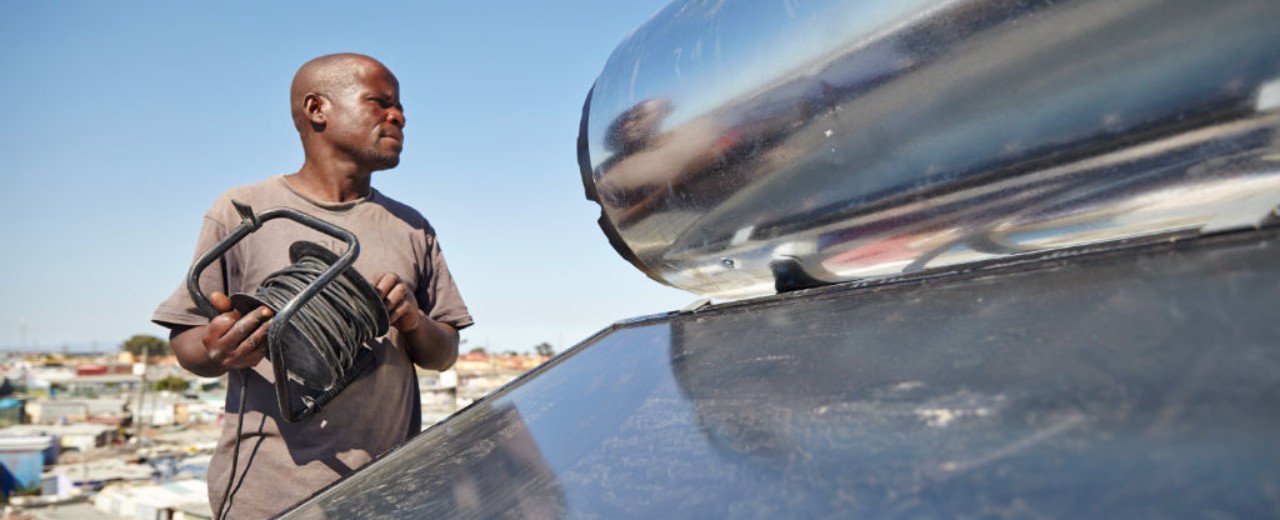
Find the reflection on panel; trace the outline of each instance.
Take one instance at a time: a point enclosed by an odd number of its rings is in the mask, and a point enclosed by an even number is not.
[[[682,0],[668,7],[617,47],[596,82],[584,111],[579,158],[588,195],[602,206],[602,226],[621,255],[662,283],[713,297],[739,298],[802,286],[878,277],[1052,249],[1136,237],[1168,238],[1256,226],[1280,201],[1280,30],[1280,3],[1273,0],[1065,0],[1046,2],[986,0],[912,0],[775,2]]]
[[[317,506],[304,509],[293,514],[294,518],[325,519],[344,519],[361,517],[442,518],[476,517],[539,518],[560,518],[566,511],[564,497],[555,474],[549,468],[534,439],[530,436],[519,410],[511,406],[484,406],[471,412],[472,421],[460,420],[477,442],[447,442],[434,446],[431,452],[388,459],[360,474],[362,480],[395,483],[394,488],[383,485],[319,502]]]
[[[1265,517],[1280,510],[1280,320],[1280,231],[1272,229],[1133,249],[867,288],[835,287],[623,323],[555,359],[552,363],[420,435],[403,447],[304,503],[290,518],[792,518],[1051,517],[1056,518]]]

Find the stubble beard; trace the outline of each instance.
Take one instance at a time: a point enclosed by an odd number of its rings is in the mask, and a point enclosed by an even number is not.
[[[345,145],[340,147],[360,164],[367,167],[372,171],[377,171],[395,168],[399,164],[400,160],[399,152],[384,152],[374,147],[361,148],[359,149]]]

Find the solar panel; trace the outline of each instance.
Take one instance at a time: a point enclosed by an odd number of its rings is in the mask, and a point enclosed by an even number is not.
[[[301,504],[288,518],[414,517],[439,518],[684,518],[965,517],[1100,517],[1265,516],[1280,512],[1280,300],[1280,236],[1272,229],[1155,245],[1072,251],[871,285],[822,288],[618,323]]]

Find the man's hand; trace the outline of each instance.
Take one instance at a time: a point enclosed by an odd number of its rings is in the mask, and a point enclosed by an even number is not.
[[[401,345],[415,364],[424,368],[439,370],[444,370],[452,366],[457,357],[458,333],[452,326],[432,320],[420,309],[413,290],[395,274],[384,273],[373,277],[374,287],[382,298],[387,309],[391,325],[401,333]]]
[[[390,324],[402,333],[410,333],[419,327],[424,317],[420,311],[413,290],[394,273],[382,273],[374,278],[374,287],[382,299],[387,310]]]
[[[250,368],[258,364],[265,357],[268,327],[273,313],[268,307],[259,307],[245,316],[232,309],[230,299],[220,291],[210,294],[210,301],[220,314],[213,318],[207,325],[174,328],[171,332],[170,341],[179,362],[185,369],[204,377],[218,377],[232,369]]]
[[[223,370],[249,368],[255,366],[264,358],[266,351],[268,326],[273,312],[269,307],[261,306],[243,317],[239,311],[232,310],[230,298],[220,292],[215,292],[210,295],[210,301],[221,314],[212,319],[205,329],[201,340],[209,359]]]

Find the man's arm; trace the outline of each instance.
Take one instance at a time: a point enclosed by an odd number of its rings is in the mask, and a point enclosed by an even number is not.
[[[458,354],[459,334],[452,326],[432,320],[419,308],[413,291],[395,274],[385,273],[374,278],[374,287],[382,297],[387,308],[391,325],[399,330],[404,340],[404,347],[410,358],[417,365],[428,369],[445,370],[453,366]]]
[[[402,330],[402,334],[406,339],[406,349],[414,363],[424,368],[439,370],[446,370],[454,365],[458,355],[459,334],[452,326],[429,319],[421,310],[416,310],[420,323],[418,327],[407,333]]]
[[[268,307],[260,307],[244,316],[231,308],[230,298],[219,292],[214,292],[209,300],[220,313],[206,325],[189,327],[178,327],[171,330],[170,341],[179,363],[184,369],[203,377],[217,377],[232,369],[250,368],[258,364],[265,354],[267,324],[272,313]]]

